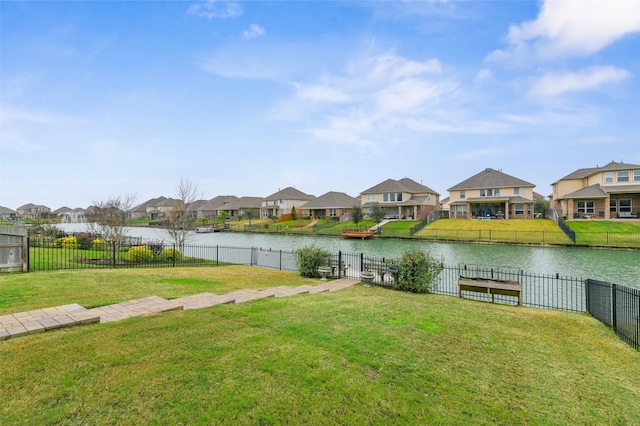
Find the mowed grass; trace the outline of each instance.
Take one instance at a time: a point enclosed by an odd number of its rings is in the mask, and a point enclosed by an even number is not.
[[[494,424],[640,424],[640,354],[619,340],[611,331],[587,315],[490,304],[437,295],[417,295],[358,286],[336,292],[274,299],[128,319],[119,322],[75,327],[0,342],[0,400],[0,423],[32,425],[59,424]],[[114,295],[139,294],[148,289],[164,295],[184,295],[207,289],[260,288],[283,283],[306,282],[295,275],[248,267],[151,271],[93,271],[94,300],[110,300]],[[3,275],[0,289],[28,286],[30,276],[45,293],[56,294],[69,282],[88,280],[84,270],[61,275],[50,273]],[[18,305],[5,308],[4,312],[22,310]],[[65,303],[78,302],[73,296]]]
[[[415,236],[430,239],[443,239],[465,241],[488,241],[522,243],[572,244],[572,242],[553,221],[547,219],[491,220],[449,219],[439,219],[426,226]]]
[[[77,303],[87,308],[105,305],[154,295],[166,298],[175,298],[204,292],[223,293],[245,288],[258,289],[283,285],[295,286],[318,282],[291,273],[246,266],[222,266],[218,267],[128,269],[95,269],[6,274],[0,274],[0,315],[73,303]]]
[[[576,232],[576,242],[580,244],[628,247],[640,247],[640,221],[614,221],[592,220],[581,220],[579,221],[567,221],[567,225]]]

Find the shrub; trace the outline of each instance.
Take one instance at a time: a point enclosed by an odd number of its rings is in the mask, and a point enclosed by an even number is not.
[[[93,239],[93,237],[88,233],[77,233],[75,236],[77,240],[78,244],[78,247],[83,250],[89,250],[91,247],[91,243]]]
[[[149,262],[153,259],[154,255],[152,250],[145,246],[137,246],[131,248],[128,253],[128,260],[132,262],[139,263]]]
[[[106,241],[100,238],[97,238],[91,242],[91,247],[90,245],[91,250],[100,251],[105,251],[108,249],[108,245]]]
[[[417,293],[427,293],[435,289],[437,285],[436,279],[443,268],[441,261],[436,261],[430,254],[418,249],[411,249],[404,252],[401,258],[392,262],[398,267],[398,272],[394,274],[395,288],[399,290]]]
[[[77,249],[79,245],[78,246],[78,241],[76,237],[74,236],[70,236],[68,237],[58,238],[57,243],[58,247],[66,249]]]
[[[299,273],[304,277],[317,278],[321,277],[317,271],[318,267],[327,265],[329,259],[332,254],[328,251],[313,245],[300,248],[294,251],[294,255]]]
[[[174,248],[167,248],[162,251],[160,256],[162,260],[169,261],[181,261],[183,257],[182,253],[178,250]]]
[[[151,240],[146,243],[146,245],[154,254],[155,256],[160,255],[163,250],[164,246],[164,244],[163,240]]]

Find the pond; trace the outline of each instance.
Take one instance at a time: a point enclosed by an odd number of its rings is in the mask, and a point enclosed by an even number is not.
[[[569,247],[522,246],[467,243],[447,243],[410,240],[377,239],[365,240],[293,235],[236,233],[208,233],[200,234],[192,233],[187,244],[212,246],[247,247],[289,251],[312,244],[336,252],[341,251],[345,253],[365,253],[372,257],[394,258],[400,256],[406,250],[417,247],[427,251],[437,259],[442,259],[445,264],[453,266],[461,264],[494,267],[506,267],[520,269],[526,272],[598,279],[640,289],[640,251],[610,250]],[[147,240],[151,239],[172,240],[163,229],[153,228],[131,227],[127,229],[127,235]],[[87,231],[86,224],[62,224],[61,228],[68,232]]]

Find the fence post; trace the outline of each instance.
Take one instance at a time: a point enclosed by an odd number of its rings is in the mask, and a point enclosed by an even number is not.
[[[112,243],[112,255],[113,263],[112,261],[113,268],[116,268],[117,264],[116,257],[116,243],[114,240]]]
[[[175,261],[176,263],[176,245],[177,244],[173,243],[173,254],[172,258],[173,258],[172,262],[172,266],[174,267],[176,266]]]
[[[360,257],[360,272],[362,272],[364,267],[364,253],[361,252]]]
[[[219,245],[216,245],[216,266],[219,266]]]
[[[23,271],[25,272],[29,272],[30,270],[30,237],[28,236],[24,236],[23,239]]]
[[[282,270],[282,251],[280,248],[279,264],[279,270]]]
[[[339,250],[338,255],[338,278],[341,278],[341,273],[342,267],[341,269],[342,261],[342,254],[341,250]]]
[[[611,286],[611,304],[612,326],[614,331],[617,331],[617,317],[616,313],[617,309],[616,306],[617,302],[616,289],[617,285],[612,283]]]

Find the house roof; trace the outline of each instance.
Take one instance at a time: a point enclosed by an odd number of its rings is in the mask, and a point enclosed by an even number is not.
[[[146,212],[147,207],[152,206],[154,206],[166,199],[166,197],[162,196],[159,197],[150,199],[147,201],[137,206],[132,209],[133,212]]]
[[[0,214],[13,214],[17,212],[9,208],[2,206],[0,206]]]
[[[262,197],[242,197],[236,199],[232,200],[228,203],[226,203],[218,208],[218,210],[237,210],[253,208],[256,209],[260,209],[261,205]]]
[[[295,188],[291,187],[286,188],[281,190],[269,196],[262,199],[263,201],[274,200],[281,200],[279,199],[288,200],[311,200],[315,198],[314,196],[305,193]]]
[[[351,208],[355,205],[360,205],[360,200],[341,192],[330,191],[306,203],[299,208],[304,209],[313,209],[336,208]]]
[[[534,187],[535,185],[531,183],[491,168],[488,168],[483,171],[448,189],[448,191],[457,190],[477,189],[488,188],[521,187]]]
[[[640,192],[640,184],[632,184],[630,185],[623,185],[607,186],[603,186],[603,189],[608,193],[621,193],[636,192],[634,193]]]
[[[200,206],[199,210],[204,211],[215,211],[220,209],[223,205],[231,202],[238,199],[238,197],[231,195],[227,195],[223,196],[217,196]]]
[[[430,193],[436,195],[440,195],[437,192],[426,186],[416,182],[413,180],[405,177],[399,180],[388,179],[360,193],[365,194],[376,193],[374,194],[393,192],[420,193]]]
[[[577,170],[562,178],[555,182],[556,183],[562,180],[582,179],[597,173],[605,171],[612,171],[623,170],[636,169],[640,168],[640,165],[630,164],[622,162],[617,162],[613,161],[602,167],[586,168],[582,168]]]
[[[606,198],[607,194],[598,183],[578,190],[572,193],[566,195],[561,198]]]

